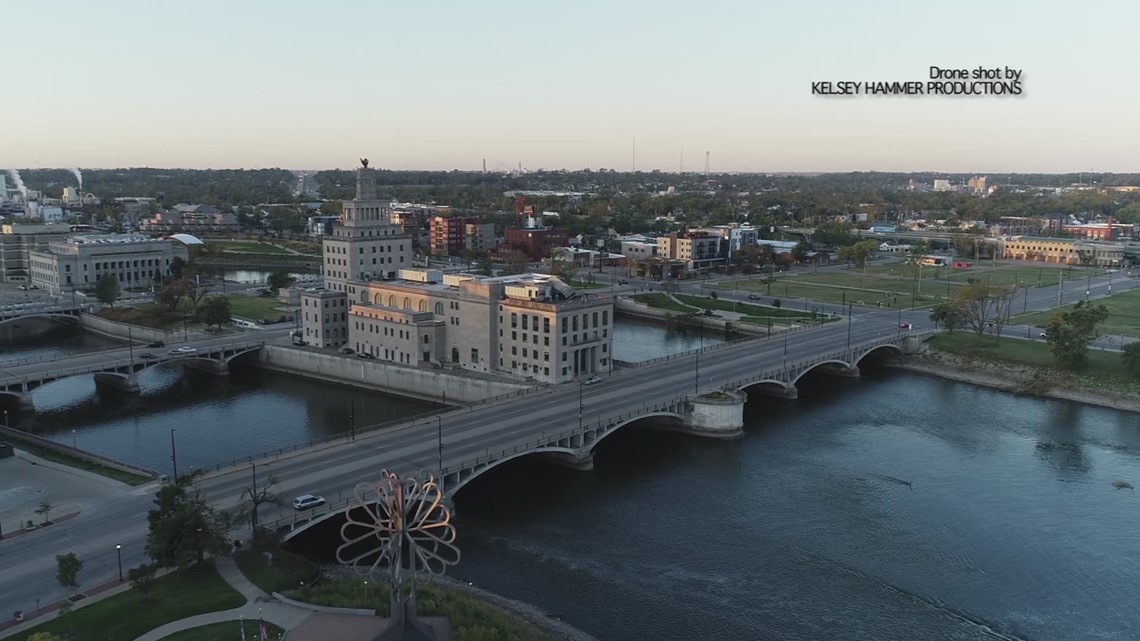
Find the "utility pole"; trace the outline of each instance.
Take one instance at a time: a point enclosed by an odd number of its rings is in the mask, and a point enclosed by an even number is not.
[[[174,480],[177,483],[178,477],[177,464],[175,442],[175,429],[171,427],[170,431],[171,441],[171,459],[173,464]]]

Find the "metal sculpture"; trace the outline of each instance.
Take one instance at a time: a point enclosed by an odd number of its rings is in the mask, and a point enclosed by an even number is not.
[[[382,640],[435,638],[430,628],[416,619],[416,583],[425,583],[459,561],[459,549],[455,547],[456,531],[452,524],[450,511],[443,503],[443,492],[431,475],[422,482],[411,476],[403,477],[382,469],[378,483],[361,482],[355,486],[353,506],[346,512],[346,521],[341,528],[341,538],[345,542],[336,549],[338,562],[363,569],[375,581],[386,577],[391,587],[391,616],[389,626],[375,639]]]
[[[369,160],[366,158],[361,158],[360,161],[364,169],[367,169],[369,165]]]

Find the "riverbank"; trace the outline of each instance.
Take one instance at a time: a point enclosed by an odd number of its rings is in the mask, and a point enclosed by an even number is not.
[[[1044,367],[1024,365],[971,358],[933,349],[926,353],[902,358],[885,363],[888,367],[1001,390],[1015,394],[1072,401],[1090,405],[1140,413],[1140,395],[1107,390],[1088,385],[1080,376]]]

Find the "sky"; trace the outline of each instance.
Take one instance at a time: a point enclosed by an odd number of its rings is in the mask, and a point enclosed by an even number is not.
[[[373,166],[394,169],[480,169],[556,169],[681,170],[703,171],[707,151],[711,171],[1136,172],[1140,138],[1139,2],[998,1],[941,3],[805,0],[799,2],[591,0],[556,2],[500,0],[415,2],[326,0],[196,0],[192,2],[53,0],[6,3],[0,19],[5,90],[0,115],[0,167],[349,168],[366,156]],[[1022,70],[1022,95],[1015,97],[917,96],[812,96],[812,81],[928,81],[930,68],[1010,67]]]

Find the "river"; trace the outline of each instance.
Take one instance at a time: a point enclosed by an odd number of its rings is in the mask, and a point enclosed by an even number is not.
[[[753,396],[746,407],[746,436],[731,443],[651,430],[624,429],[598,446],[594,472],[578,473],[525,457],[484,474],[456,497],[462,561],[452,574],[510,597],[530,602],[608,641],[718,639],[842,640],[1137,639],[1140,593],[1140,495],[1110,485],[1118,478],[1140,486],[1140,416],[1107,409],[1015,396],[950,381],[867,367],[859,381],[810,375],[803,380],[798,402]],[[141,374],[142,394],[133,401],[97,395],[90,377],[67,378],[34,393],[40,412],[23,425],[65,443],[169,472],[170,428],[176,429],[180,470],[228,462],[232,458],[306,442],[348,430],[350,407],[360,425],[432,409],[430,404],[343,388],[239,366],[226,380],[160,366]],[[694,337],[666,337],[659,328],[621,320],[615,353],[620,360],[638,360],[693,346]]]

